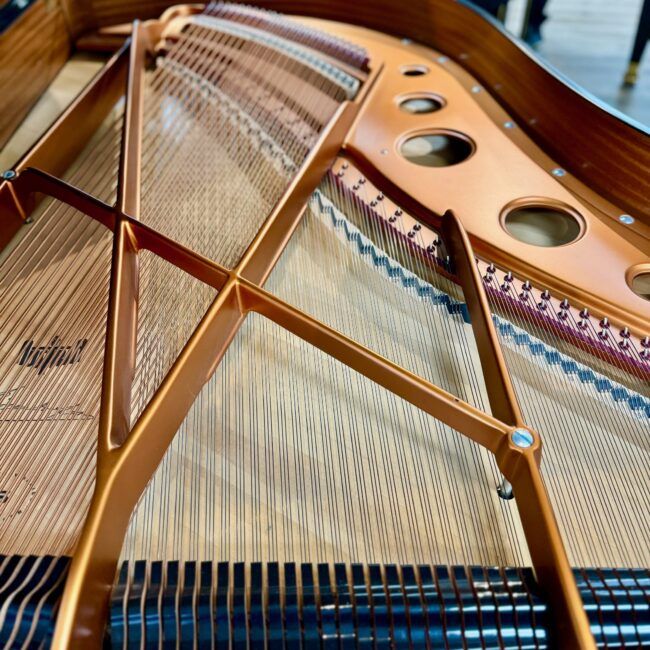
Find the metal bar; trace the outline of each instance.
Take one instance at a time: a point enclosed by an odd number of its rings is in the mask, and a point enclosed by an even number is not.
[[[128,215],[120,215],[114,208],[74,186],[39,169],[28,168],[22,171],[10,184],[14,197],[24,203],[29,203],[31,195],[37,192],[56,199],[78,210],[85,215],[94,219],[111,230],[115,230],[118,219],[127,222],[136,241],[138,250],[147,249],[180,268],[197,279],[219,290],[223,287],[230,273],[226,268],[173,240]]]
[[[128,220],[134,233],[139,251],[145,249],[150,251],[181,269],[196,279],[211,286],[217,290],[222,290],[231,273],[228,269],[156,231],[142,223],[134,220]]]
[[[236,279],[230,279],[213,303],[135,425],[122,447],[108,449],[99,458],[95,488],[88,515],[71,564],[58,616],[52,647],[57,650],[80,647],[101,647],[108,606],[108,599],[124,537],[132,511],[197,395],[216,367],[243,320],[235,289]]]
[[[507,447],[497,454],[499,467],[510,480],[517,496],[516,502],[538,582],[548,600],[550,611],[549,622],[554,633],[552,638],[553,646],[568,650],[595,650],[596,646],[582,600],[574,578],[548,495],[544,486],[538,463],[539,459],[534,447],[523,450],[514,446],[512,434]]]
[[[123,127],[122,145],[118,178],[118,188],[117,207],[120,212],[139,219],[140,197],[141,158],[144,95],[143,91],[144,79],[144,69],[147,51],[149,44],[146,31],[141,23],[137,19],[133,24],[129,52],[129,64],[127,80],[126,104]]]
[[[361,92],[354,102],[344,102],[323,132],[316,146],[243,257],[235,272],[231,273],[183,248],[116,210],[117,232],[122,234],[122,248],[116,249],[113,272],[100,422],[100,449],[95,490],[66,584],[52,647],[62,649],[92,642],[100,643],[107,610],[107,599],[131,512],[198,393],[214,371],[244,319],[238,301],[238,270],[248,269],[260,281],[268,276],[291,235],[283,230],[296,225],[309,197],[339,150],[364,96]],[[210,274],[220,282],[224,271],[230,276],[210,309],[197,328],[130,433],[125,428],[124,391],[119,385],[130,385],[131,376],[125,373],[131,366],[133,347],[128,345],[134,332],[135,288],[125,291],[121,301],[113,296],[132,279],[127,263],[132,251],[126,245],[133,243],[136,251],[138,238],[177,266],[181,260],[188,261],[196,272]],[[119,370],[117,354],[120,349],[128,362]],[[124,313],[129,297],[132,301],[130,314]],[[120,180],[126,189],[126,173]],[[372,84],[368,80],[365,93]]]
[[[63,202],[97,221],[110,230],[115,230],[117,221],[115,209],[102,201],[90,195],[76,187],[42,170],[33,168],[25,168],[11,183],[20,201],[30,207],[34,193],[40,193]]]
[[[240,298],[243,310],[259,313],[358,372],[436,418],[494,453],[513,428],[436,386],[379,355],[246,280],[241,279],[239,285]]]
[[[129,47],[129,65],[126,83],[126,101],[118,178],[117,209],[111,270],[107,331],[99,424],[99,440],[98,447],[99,459],[110,450],[121,445],[127,439],[131,422],[131,393],[136,361],[138,298],[138,251],[131,227],[122,215],[126,212],[136,220],[139,214],[141,150],[143,101],[142,86],[146,50],[141,24],[135,20]]]
[[[450,254],[467,303],[492,412],[502,422],[515,426],[523,426],[524,422],[495,328],[469,239],[460,221],[450,210],[442,216],[441,231],[446,248]]]
[[[575,582],[548,496],[542,482],[539,467],[541,459],[541,439],[525,426],[506,364],[470,242],[461,222],[450,210],[442,218],[441,231],[448,250],[451,254],[467,303],[493,415],[516,428],[496,452],[497,462],[506,479],[503,489],[508,489],[507,481],[513,485],[525,535],[539,583],[546,595],[553,611],[552,620],[556,621],[556,642],[558,647],[575,648],[596,648],[581,598]]]
[[[121,220],[117,223],[114,235],[105,351],[101,403],[100,407],[98,452],[99,458],[124,442],[130,429],[131,407],[131,387],[135,366],[137,331],[137,287],[138,283],[137,250],[134,237],[128,222]]]
[[[360,106],[380,74],[380,67],[372,71],[357,97],[351,102],[346,101],[342,103],[326,128],[322,132],[316,145],[301,167],[300,171],[279,201],[238,264],[236,270],[239,275],[256,284],[263,285],[299,223],[307,202],[340,151],[345,138],[358,114]]]

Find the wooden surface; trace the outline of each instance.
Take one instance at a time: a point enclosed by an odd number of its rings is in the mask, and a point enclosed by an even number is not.
[[[0,170],[11,168],[43,134],[46,130],[77,96],[94,75],[100,70],[105,61],[104,57],[85,54],[74,54],[65,64],[52,82],[41,95],[0,151]]]
[[[145,19],[156,18],[169,6],[181,3],[170,0],[147,0],[143,1],[127,0],[61,0],[66,13],[69,28],[70,32],[75,39],[83,33],[101,27],[131,22],[134,18]]]
[[[64,64],[69,55],[69,39],[62,10],[57,3],[47,3],[43,0],[36,0],[0,37],[0,96],[2,100],[2,110],[0,114],[0,147],[4,144]]]

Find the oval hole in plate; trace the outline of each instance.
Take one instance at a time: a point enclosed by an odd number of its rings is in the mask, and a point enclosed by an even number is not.
[[[474,145],[465,135],[448,132],[432,132],[408,137],[401,144],[399,148],[402,156],[412,163],[429,167],[445,167],[458,164],[470,157],[474,151]]]
[[[411,114],[426,114],[435,112],[444,107],[444,101],[437,96],[426,94],[421,95],[414,95],[400,100],[398,104],[399,108],[404,112]]]
[[[408,65],[404,65],[400,67],[400,71],[402,75],[407,76],[421,76],[426,74],[429,72],[429,68],[427,66],[419,64],[412,64]]]
[[[544,247],[558,247],[574,242],[582,235],[583,227],[579,218],[568,210],[564,210],[557,207],[546,205],[520,205],[511,209],[506,213],[503,221],[506,231],[517,240],[532,245]]]
[[[631,281],[629,283],[630,287],[635,294],[644,299],[650,301],[650,271],[639,273],[632,277]]]

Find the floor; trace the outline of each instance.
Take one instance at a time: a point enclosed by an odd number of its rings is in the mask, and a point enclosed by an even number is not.
[[[628,62],[638,23],[642,0],[618,0],[614,2],[607,0],[548,0],[545,11],[547,18],[542,27],[542,40],[537,49],[538,54],[555,68],[594,95],[646,126],[650,126],[650,44],[640,67],[637,85],[632,88],[622,88],[621,84]],[[527,0],[509,0],[506,26],[515,34],[519,34]]]

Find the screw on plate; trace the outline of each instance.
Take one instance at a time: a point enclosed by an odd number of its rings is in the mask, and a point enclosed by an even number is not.
[[[551,173],[556,177],[562,177],[566,175],[566,171],[564,169],[560,168],[554,168]]]
[[[17,175],[15,171],[13,170],[7,170],[2,173],[2,179],[5,180],[13,180]]]
[[[630,215],[626,214],[623,214],[618,217],[619,222],[625,225],[632,225],[635,221],[634,217]]]
[[[514,430],[511,435],[511,440],[517,447],[522,448],[528,448],[532,446],[534,442],[534,437],[532,433],[528,430],[520,427]]]

